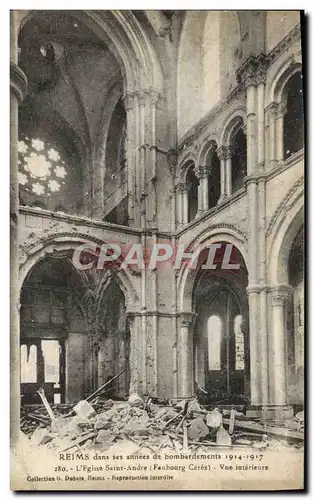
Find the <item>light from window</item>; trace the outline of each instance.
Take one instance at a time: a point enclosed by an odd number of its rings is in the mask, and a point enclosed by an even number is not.
[[[222,324],[221,319],[217,316],[210,316],[208,320],[207,326],[208,338],[208,364],[209,370],[221,370],[221,346],[222,328]]]
[[[52,382],[55,383],[59,383],[59,361],[60,357],[59,352],[59,342],[55,340],[42,340],[41,342],[42,350],[44,358],[45,380],[46,383]]]
[[[235,316],[234,323],[235,345],[236,345],[235,368],[237,370],[244,370],[244,337],[243,333],[241,329],[242,319],[242,315]]]
[[[37,383],[37,349],[36,345],[27,345],[23,344],[21,347],[21,383]]]

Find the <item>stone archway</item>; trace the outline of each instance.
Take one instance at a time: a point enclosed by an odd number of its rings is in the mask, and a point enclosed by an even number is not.
[[[287,407],[287,403],[302,403],[304,359],[302,346],[304,337],[302,323],[304,315],[304,280],[303,275],[304,269],[303,257],[297,259],[300,265],[299,271],[295,272],[291,257],[298,239],[304,223],[304,215],[302,182],[298,182],[292,187],[285,200],[279,207],[270,225],[268,232],[269,239],[268,248],[268,274],[270,286],[269,302],[271,314],[269,320],[269,386],[270,400],[280,412],[280,419],[286,414],[288,418],[291,414],[291,408]],[[298,358],[300,376],[298,381],[295,359]],[[297,310],[300,301],[301,311]],[[285,408],[285,414],[281,410]]]
[[[250,360],[248,318],[248,304],[246,289],[248,281],[247,272],[242,256],[237,249],[233,247],[230,262],[239,262],[240,268],[236,270],[224,270],[219,267],[226,245],[222,241],[221,248],[217,250],[215,262],[217,269],[209,270],[198,270],[193,291],[193,306],[196,316],[193,333],[194,369],[195,382],[204,387],[208,394],[207,398],[208,402],[225,400],[235,403],[244,402],[250,395]]]
[[[21,390],[23,404],[32,404],[40,402],[36,391],[41,386],[44,390],[49,403],[56,403],[75,402],[83,398],[87,387],[85,368],[85,360],[87,356],[88,338],[89,331],[84,308],[80,299],[85,293],[85,284],[73,266],[70,259],[64,254],[43,257],[30,269],[23,282],[20,297],[21,308],[20,315]]]
[[[179,279],[178,295],[181,307],[179,337],[179,393],[185,397],[193,395],[193,385],[194,381],[208,387],[218,397],[219,392],[222,399],[226,399],[234,393],[241,398],[248,397],[250,390],[250,365],[248,319],[248,305],[246,291],[248,280],[246,261],[238,247],[229,243],[237,241],[234,234],[220,228],[220,233],[217,227],[215,235],[215,229],[211,230],[212,234],[197,238],[203,248],[200,253],[196,269],[186,268],[180,272]],[[222,321],[224,330],[219,341],[219,370],[209,370],[209,348],[211,339],[207,327],[207,323],[210,316],[219,316]],[[219,246],[214,263],[216,269],[203,269],[202,267],[208,256],[208,247],[211,243]],[[231,248],[230,263],[240,265],[239,269],[221,269],[227,245]],[[236,316],[241,316],[242,325],[241,330],[242,340],[236,340],[236,332],[234,323]],[[242,350],[241,369],[236,361],[236,347]],[[228,312],[225,306],[224,301],[226,297],[230,304]],[[241,242],[242,237],[237,233],[238,241]],[[246,256],[244,241],[242,247]],[[238,382],[229,382],[235,381],[238,376]],[[216,383],[214,380],[216,374]]]

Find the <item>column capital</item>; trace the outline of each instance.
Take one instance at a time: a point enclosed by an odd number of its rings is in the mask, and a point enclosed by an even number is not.
[[[181,313],[180,314],[180,322],[182,327],[190,327],[194,320],[196,316],[194,313],[188,312],[183,312]]]
[[[12,62],[10,62],[10,87],[16,96],[19,102],[23,101],[24,98],[26,94],[27,88],[27,78],[25,74],[19,66]]]
[[[242,65],[237,71],[236,74],[238,83],[242,84],[246,88],[250,86],[255,86],[266,83],[266,73],[268,62],[267,56],[265,54],[261,54],[257,56],[250,56]]]
[[[189,192],[192,186],[192,184],[188,182],[179,182],[176,187],[178,192],[180,193],[184,193]]]
[[[271,302],[271,306],[274,307],[282,307],[291,294],[292,290],[292,287],[288,286],[281,286],[279,287],[274,289],[270,291]]]
[[[217,149],[217,155],[219,159],[219,160],[223,160],[227,159],[227,151],[228,147],[223,145]]]
[[[231,146],[227,146],[226,149],[225,155],[225,159],[228,160],[232,158],[233,151]]]
[[[145,90],[145,92],[147,103],[150,106],[156,106],[157,103],[160,95],[158,91],[156,89],[150,88],[151,89]]]
[[[284,103],[282,102],[278,104],[276,111],[277,111],[276,116],[278,118],[283,118],[284,116],[287,112],[287,105]]]
[[[266,107],[265,111],[267,115],[271,116],[272,115],[277,115],[278,103],[274,102],[272,102]]]
[[[133,328],[136,315],[136,313],[132,311],[127,311],[126,313],[126,317],[129,328]]]
[[[123,97],[123,100],[125,108],[128,111],[132,110],[134,106],[134,93],[130,92],[126,92]]]
[[[207,178],[210,171],[210,167],[205,165],[205,166],[198,165],[200,166],[196,167],[195,166],[194,172],[198,179],[202,179]]]
[[[145,105],[146,96],[144,91],[141,90],[136,93],[138,101],[140,107],[144,107]]]

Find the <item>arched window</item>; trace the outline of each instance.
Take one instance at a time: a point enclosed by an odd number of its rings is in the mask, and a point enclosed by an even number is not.
[[[234,320],[234,325],[235,345],[236,349],[235,356],[235,370],[244,370],[244,336],[241,328],[242,320],[242,315],[237,315]]]
[[[188,192],[188,223],[195,219],[198,209],[198,189],[199,181],[195,173],[194,168],[194,164],[189,167],[186,177],[186,180]]]
[[[288,158],[293,154],[303,148],[304,142],[304,116],[303,93],[302,74],[297,71],[289,80],[285,88],[286,98],[286,106],[284,118],[284,159]]]
[[[25,204],[42,208],[54,209],[56,205],[59,205],[62,199],[66,199],[66,195],[68,168],[61,154],[54,145],[37,137],[32,138],[22,135],[18,144],[19,160],[18,159],[19,169],[18,178],[21,198]]]
[[[214,315],[209,317],[207,324],[208,349],[208,366],[209,370],[221,370],[221,350],[222,328],[222,324],[221,320],[219,316]]]
[[[246,137],[241,126],[236,132],[233,137],[231,142],[232,154],[232,158],[231,162],[232,168],[232,194],[242,188],[244,183],[243,181],[247,174],[247,160],[246,141]]]
[[[211,159],[210,163],[211,165],[208,178],[208,210],[216,206],[218,202],[220,195],[220,161],[215,150],[211,154]]]
[[[126,169],[127,165],[126,151],[127,151],[127,121],[126,111],[122,99],[117,102],[111,117],[106,146],[106,157],[105,166],[106,164],[104,183],[105,219],[106,221],[117,224],[128,225],[127,181]]]

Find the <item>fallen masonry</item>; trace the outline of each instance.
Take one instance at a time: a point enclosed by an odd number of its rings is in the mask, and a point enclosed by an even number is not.
[[[148,397],[145,401],[137,395],[131,395],[128,401],[114,401],[110,399],[89,398],[74,405],[48,405],[43,394],[43,405],[25,405],[21,407],[21,430],[32,446],[50,449],[64,460],[88,459],[92,457],[100,461],[112,455],[143,459],[150,454],[166,454],[170,457],[212,456],[218,448],[226,449],[249,448],[262,450],[271,449],[280,449],[289,447],[302,449],[304,440],[304,412],[299,412],[289,421],[279,424],[275,422],[248,419],[243,412],[236,411],[233,407],[208,407],[200,405],[197,398],[189,401],[183,400],[160,400]]]

